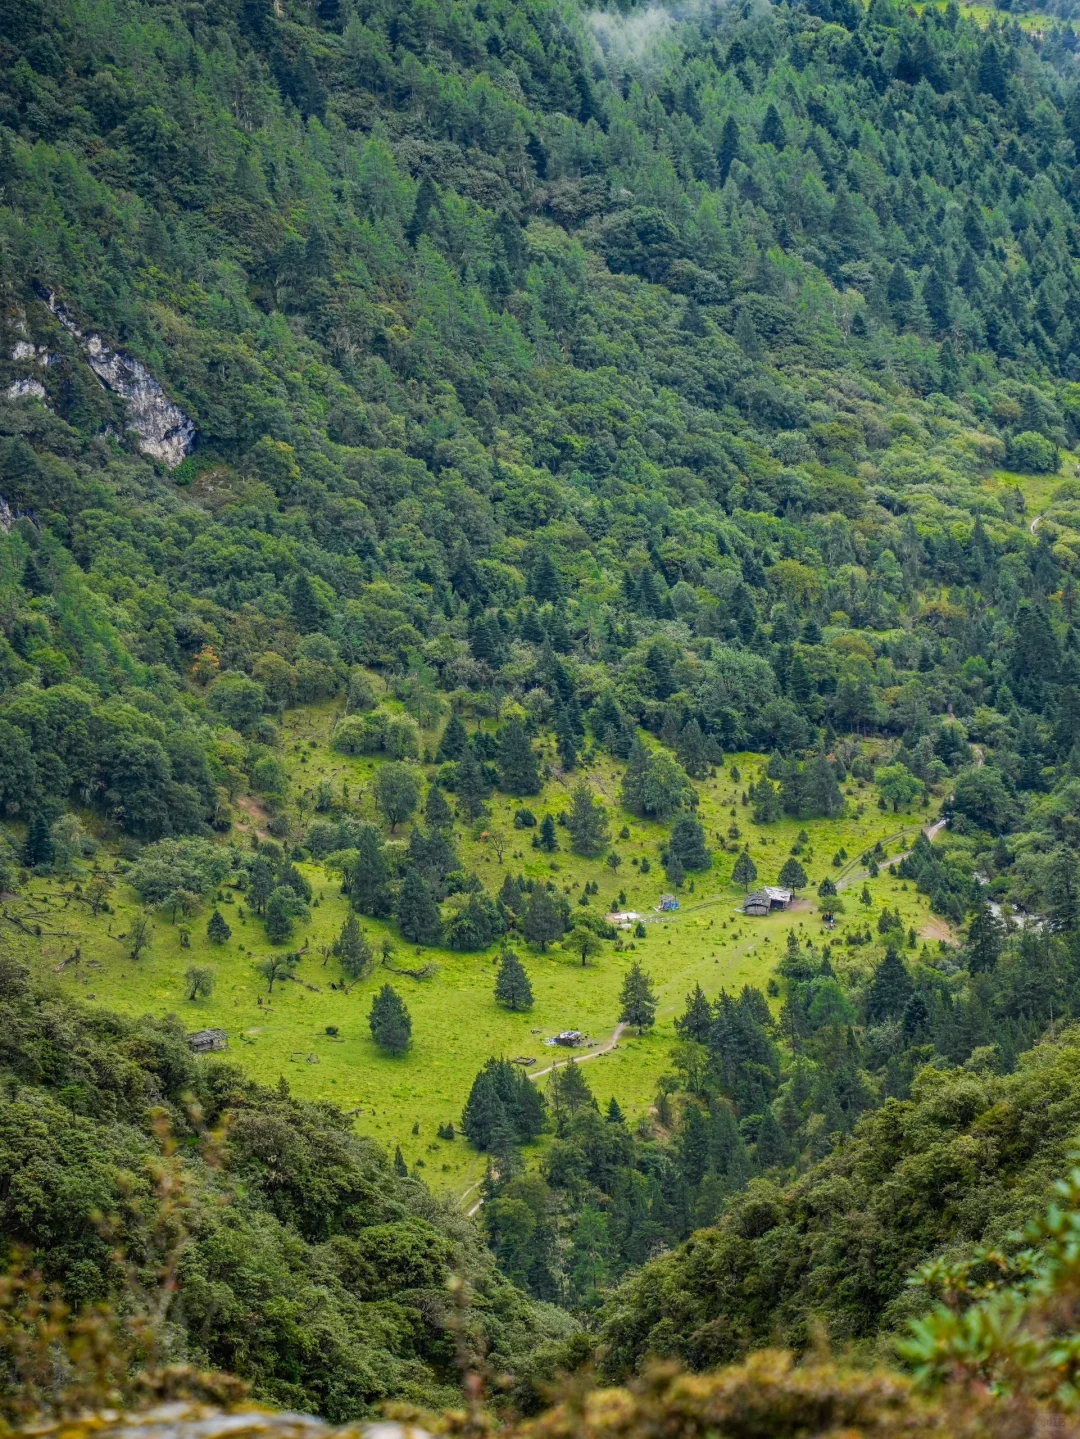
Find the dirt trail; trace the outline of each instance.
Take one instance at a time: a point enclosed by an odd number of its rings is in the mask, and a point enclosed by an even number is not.
[[[837,882],[837,891],[843,890],[852,884],[868,877],[868,873],[864,868],[853,872]],[[912,852],[907,850],[885,859],[879,864],[879,869],[885,869],[890,868],[898,864]],[[925,829],[925,833],[928,839],[932,843],[937,834],[948,822],[944,819],[939,819]]]
[[[616,1027],[610,1039],[596,1048],[574,1060],[576,1064],[599,1056],[614,1049],[619,1039],[627,1027],[625,1023],[620,1022]],[[529,1078],[534,1080],[549,1073],[556,1067],[555,1062],[545,1068],[533,1071],[529,1074]]]

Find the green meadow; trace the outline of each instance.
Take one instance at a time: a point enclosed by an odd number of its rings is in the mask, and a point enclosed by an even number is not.
[[[134,962],[125,937],[141,905],[118,873],[109,912],[94,917],[73,896],[72,879],[32,878],[17,898],[7,898],[7,933],[41,976],[90,1002],[131,1015],[176,1013],[189,1030],[213,1026],[227,1030],[231,1057],[258,1080],[275,1084],[282,1076],[297,1095],[330,1099],[354,1115],[357,1128],[394,1148],[434,1187],[466,1195],[483,1175],[485,1160],[462,1139],[438,1140],[436,1126],[458,1120],[473,1077],[488,1056],[531,1057],[540,1071],[569,1053],[543,1043],[562,1028],[580,1029],[596,1048],[611,1039],[619,1019],[619,993],[627,968],[636,957],[652,975],[659,1002],[655,1030],[643,1036],[624,1032],[617,1047],[588,1063],[589,1082],[604,1103],[613,1094],[631,1118],[646,1116],[670,1059],[675,1019],[695,982],[711,996],[750,983],[764,989],[791,927],[833,946],[834,965],[843,973],[858,970],[861,950],[843,945],[844,932],[873,924],[885,903],[930,943],[949,935],[916,891],[884,870],[869,883],[871,907],[860,903],[864,874],[858,857],[880,841],[893,857],[905,849],[934,812],[884,813],[871,784],[847,783],[848,816],[840,820],[754,824],[742,794],[764,769],[764,755],[727,755],[723,769],[699,785],[699,814],[714,851],[713,867],[682,886],[679,911],[663,918],[655,910],[667,886],[658,854],[668,827],[643,821],[618,807],[618,767],[604,756],[583,771],[609,809],[618,869],[567,852],[568,833],[559,826],[560,850],[552,856],[530,847],[533,830],[514,829],[513,815],[523,802],[494,795],[487,818],[455,838],[464,868],[474,870],[490,892],[497,892],[505,870],[555,881],[576,904],[589,880],[598,885],[594,908],[628,907],[647,915],[646,937],[611,940],[587,967],[556,944],[543,954],[514,939],[534,987],[535,1005],[529,1013],[510,1013],[494,1003],[493,986],[498,949],[468,954],[405,945],[392,924],[363,920],[376,953],[385,934],[395,945],[390,964],[415,969],[434,961],[436,974],[422,980],[377,969],[346,991],[335,959],[323,957],[349,912],[336,880],[317,864],[300,865],[315,890],[311,919],[286,947],[305,949],[294,980],[268,987],[254,966],[271,952],[261,920],[245,911],[243,894],[225,888],[220,908],[233,932],[225,945],[213,945],[205,935],[209,906],[188,922],[189,944],[165,913],[154,913],[150,950]],[[288,712],[282,736],[291,776],[290,805],[304,818],[317,782],[328,779],[355,812],[376,819],[370,783],[377,762],[337,755],[327,747],[336,712],[329,706]],[[737,913],[743,891],[729,880],[737,851],[747,842],[762,883],[773,883],[803,828],[807,836],[799,854],[814,887],[827,872],[845,884],[846,912],[831,935],[824,932],[811,887],[788,912],[752,920]],[[413,1043],[407,1055],[394,1059],[377,1050],[366,1022],[373,993],[389,979],[413,1016]],[[528,804],[538,818],[569,805],[569,783],[555,776]],[[211,998],[189,1001],[183,976],[192,965],[212,967],[216,980]],[[238,804],[238,841],[248,844],[267,816],[247,797]],[[113,873],[116,861],[102,850],[94,863]],[[832,859],[842,848],[850,858],[839,868]]]

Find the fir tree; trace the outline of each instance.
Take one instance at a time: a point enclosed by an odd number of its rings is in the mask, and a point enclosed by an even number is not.
[[[393,1164],[393,1170],[395,1175],[400,1178],[407,1178],[409,1172],[401,1150],[400,1145],[396,1145],[395,1150]]]
[[[785,128],[781,117],[774,104],[770,103],[767,109],[760,133],[761,143],[772,145],[778,150],[783,149],[787,142]]]
[[[1005,928],[986,900],[979,896],[973,906],[965,946],[968,967],[971,974],[992,971],[996,966],[1004,944]]]
[[[547,814],[541,822],[535,842],[536,847],[548,853],[554,853],[558,848],[558,844],[555,821],[551,814]]]
[[[215,906],[207,925],[207,936],[212,943],[219,945],[226,943],[230,938],[232,932],[230,926]]]
[[[636,1027],[640,1035],[655,1022],[656,998],[652,989],[651,978],[636,960],[626,975],[620,994],[620,1021]]]
[[[270,895],[274,887],[273,869],[263,855],[258,855],[251,868],[249,893],[252,906],[258,915],[262,915]]]
[[[486,800],[490,797],[491,790],[481,765],[471,747],[467,746],[456,765],[454,785],[454,789],[462,810],[469,819],[475,819],[485,812]]]
[[[345,921],[334,945],[334,953],[341,963],[341,967],[346,976],[354,981],[369,972],[374,962],[374,956],[369,943],[354,913],[350,913]]]
[[[298,629],[305,634],[315,631],[321,626],[322,610],[317,598],[313,584],[306,571],[300,571],[294,583],[292,597],[292,613]]]
[[[705,843],[705,837],[702,825],[693,815],[683,814],[676,821],[673,827],[669,844],[670,854],[677,859],[686,870],[705,870],[711,865],[712,855]]]
[[[454,711],[448,721],[441,738],[437,757],[440,762],[460,760],[468,745],[468,733],[460,716]]]
[[[539,604],[556,603],[562,596],[562,584],[557,570],[548,552],[541,552],[532,570],[530,577],[530,591]]]
[[[704,1045],[708,1042],[713,1022],[713,1014],[712,1007],[701,988],[700,984],[696,984],[693,992],[686,996],[686,1007],[681,1017],[675,1020],[676,1031],[684,1038]]]
[[[757,868],[747,850],[743,849],[736,859],[732,874],[732,881],[736,884],[743,884],[744,892],[749,890],[749,886],[756,881],[758,874]]]
[[[432,783],[429,788],[425,803],[425,818],[428,824],[432,829],[441,830],[449,829],[453,822],[453,814],[442,790],[437,784]]]
[[[566,927],[564,914],[551,894],[541,882],[534,887],[523,917],[522,927],[526,940],[531,944],[537,945],[542,951],[546,951],[548,945],[564,933]]]
[[[763,1170],[785,1164],[789,1161],[788,1147],[784,1135],[771,1106],[767,1106],[758,1129],[756,1148],[756,1156],[759,1164]]]
[[[541,792],[538,757],[532,746],[524,723],[521,719],[513,718],[503,727],[499,739],[498,763],[500,776],[500,786],[505,792],[518,796],[531,795]]]
[[[710,765],[709,749],[697,719],[691,718],[680,733],[676,745],[676,754],[683,767],[692,778],[702,780],[708,776]]]
[[[566,821],[571,837],[571,847],[577,853],[590,856],[600,854],[608,843],[610,836],[607,811],[605,807],[597,802],[587,784],[579,782],[571,792],[571,806],[566,816]]]
[[[441,936],[442,924],[439,908],[431,889],[418,869],[410,868],[405,875],[397,901],[397,919],[402,935],[411,942],[420,945],[435,945]]]
[[[48,817],[40,810],[36,810],[31,817],[22,851],[23,862],[30,868],[46,868],[53,863],[55,849]]]
[[[913,989],[910,976],[897,951],[890,947],[873,975],[866,997],[866,1015],[868,1024],[879,1024],[887,1020],[900,1018]]]
[[[407,241],[414,249],[427,227],[432,209],[438,206],[438,198],[436,188],[430,176],[425,172],[416,195],[413,212],[405,231]]]
[[[512,949],[506,949],[502,954],[495,984],[495,997],[497,1002],[514,1011],[523,1011],[531,1008],[533,1004],[533,994],[530,982],[518,955]]]
[[[379,1047],[397,1055],[403,1054],[410,1044],[412,1030],[411,1019],[407,1008],[397,993],[389,984],[385,984],[374,998],[369,1016],[369,1026],[373,1039]]]
[[[729,114],[726,118],[723,126],[717,158],[717,167],[721,186],[726,183],[732,163],[739,154],[740,137],[739,126],[733,115]]]
[[[780,871],[778,882],[781,886],[790,889],[794,892],[806,886],[808,882],[808,877],[805,870],[799,861],[793,856],[786,860]]]

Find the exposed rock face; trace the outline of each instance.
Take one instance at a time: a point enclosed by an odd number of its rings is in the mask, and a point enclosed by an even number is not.
[[[127,403],[129,418],[128,428],[136,434],[141,451],[171,468],[177,467],[192,450],[197,429],[179,406],[169,400],[162,388],[140,361],[122,352],[111,349],[98,334],[83,335],[62,303],[50,292],[46,301],[60,323],[83,342],[89,364],[104,387],[124,398]]]
[[[41,382],[33,378],[22,378],[12,381],[5,391],[6,398],[10,400],[16,400],[24,398],[33,398],[45,400],[47,392]]]

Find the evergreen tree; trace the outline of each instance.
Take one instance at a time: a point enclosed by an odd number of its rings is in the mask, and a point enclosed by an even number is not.
[[[402,935],[411,942],[420,945],[433,945],[438,943],[442,930],[442,922],[438,904],[430,887],[418,869],[410,868],[405,875],[397,901],[397,919]]]
[[[322,608],[318,601],[313,584],[306,571],[301,571],[294,582],[292,598],[292,614],[298,629],[305,634],[311,633],[319,629],[322,621]]]
[[[708,1042],[713,1022],[713,1010],[700,985],[696,984],[692,993],[686,996],[686,1007],[682,1016],[676,1019],[675,1024],[676,1031],[684,1038],[703,1045]]]
[[[571,806],[566,816],[566,823],[571,835],[571,848],[578,853],[591,856],[601,853],[609,842],[610,834],[606,807],[597,802],[587,784],[579,782],[571,792]]]
[[[232,932],[230,926],[215,906],[207,925],[207,936],[212,943],[219,945],[226,943],[230,938]]]
[[[740,141],[739,126],[733,115],[729,114],[726,118],[723,126],[717,158],[717,167],[721,186],[726,183],[733,162],[739,153]]]
[[[1067,935],[1074,935],[1080,927],[1080,880],[1076,852],[1062,844],[1051,854],[1046,886],[1049,914],[1054,929]]]
[[[262,915],[274,885],[273,869],[263,855],[258,855],[251,868],[249,893],[252,906],[258,915]]]
[[[533,1004],[533,992],[526,972],[517,954],[512,949],[505,949],[502,954],[495,986],[495,997],[497,1002],[514,1011],[523,1011],[531,1008]]]
[[[279,944],[287,942],[292,936],[296,919],[307,914],[307,906],[289,885],[279,884],[274,887],[267,900],[263,917],[267,935],[272,943]]]
[[[49,819],[41,810],[36,810],[30,819],[22,852],[23,862],[30,868],[46,868],[52,864],[55,851]]]
[[[514,717],[503,727],[499,739],[498,763],[500,776],[500,786],[505,792],[518,796],[532,795],[541,792],[538,757],[532,746],[524,722]]]
[[[772,145],[778,150],[783,149],[787,142],[785,128],[780,115],[774,104],[770,103],[767,109],[760,133],[761,143]]]
[[[555,727],[557,752],[563,769],[569,771],[576,768],[578,761],[577,740],[568,710],[562,706],[557,713]]]
[[[435,830],[445,830],[451,828],[453,821],[453,814],[442,790],[437,784],[433,783],[429,787],[425,803],[425,818],[429,826]]]
[[[635,1026],[640,1035],[655,1022],[656,998],[652,989],[651,978],[635,960],[624,980],[620,995],[620,1021]]]
[[[747,850],[743,849],[736,859],[732,874],[732,883],[744,885],[744,892],[749,890],[749,886],[757,880],[758,874],[757,868]]]
[[[540,604],[557,602],[562,597],[562,584],[557,570],[549,554],[545,551],[540,553],[530,575],[530,592]]]
[[[334,951],[346,976],[355,981],[370,971],[374,962],[374,956],[370,945],[358,921],[355,913],[350,912],[345,921],[334,945]]]
[[[467,747],[456,765],[454,788],[462,810],[468,819],[475,819],[484,813],[487,800],[492,792],[481,764],[471,747]]]
[[[756,1157],[762,1170],[785,1164],[789,1161],[788,1148],[785,1137],[771,1106],[766,1106],[759,1126],[756,1147]]]
[[[531,895],[523,917],[522,928],[527,941],[546,952],[547,946],[563,934],[566,927],[565,916],[553,896],[542,883],[537,883]]]
[[[401,1150],[400,1145],[396,1145],[395,1150],[393,1164],[393,1170],[395,1175],[400,1178],[407,1178],[409,1172]]]
[[[984,47],[979,63],[977,80],[979,93],[991,95],[1001,106],[1006,104],[1008,96],[1007,89],[1007,81],[996,44],[991,39]]]
[[[693,815],[683,814],[676,821],[673,827],[669,844],[670,854],[677,859],[686,870],[705,870],[711,865],[712,855],[706,845],[703,827]]]
[[[793,856],[786,860],[780,871],[778,882],[780,886],[796,891],[806,886],[808,882],[808,877],[805,870],[799,861]]]
[[[361,913],[373,917],[383,917],[392,909],[392,899],[389,882],[389,871],[383,837],[374,825],[364,823],[357,829],[354,845],[354,857],[347,867],[347,878],[351,905]]]
[[[373,1039],[379,1047],[397,1055],[403,1054],[410,1045],[412,1031],[411,1018],[407,1008],[397,993],[388,983],[374,997],[369,1017],[369,1026]]]
[[[405,231],[407,241],[415,249],[420,238],[427,228],[432,210],[438,206],[437,192],[433,180],[426,172],[422,178],[416,196],[413,212]]]
[[[900,1018],[913,989],[910,976],[897,951],[890,947],[873,975],[866,997],[866,1015],[868,1024],[879,1024],[887,1020]]]
[[[441,738],[437,758],[442,763],[461,759],[468,747],[468,735],[464,722],[455,711],[448,721]]]
[[[1004,926],[985,899],[979,896],[972,908],[965,948],[968,967],[972,974],[992,971],[996,966],[1003,947],[1005,936]]]
[[[697,719],[691,718],[680,733],[676,746],[677,757],[688,775],[695,779],[701,780],[706,778],[709,772],[710,764],[709,748]]]
[[[545,852],[552,853],[558,849],[558,844],[555,821],[552,815],[546,814],[541,823],[535,841],[535,846]]]

